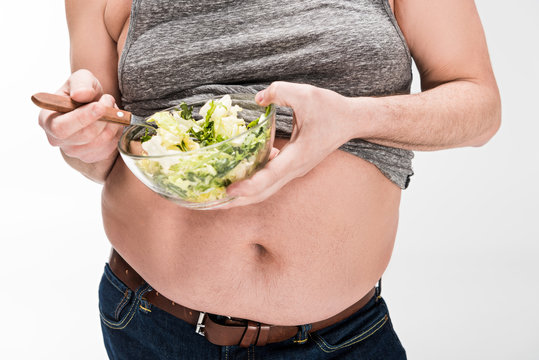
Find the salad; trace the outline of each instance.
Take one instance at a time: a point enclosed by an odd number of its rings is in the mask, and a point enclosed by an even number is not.
[[[210,100],[201,107],[196,120],[192,108],[183,102],[175,109],[155,113],[146,122],[156,126],[155,132],[146,130],[140,138],[143,155],[151,157],[137,161],[137,167],[166,194],[191,202],[207,202],[226,198],[226,188],[229,184],[247,177],[267,158],[272,123],[266,120],[271,112],[271,106],[266,107],[266,111],[255,120],[248,123],[238,115],[244,110],[239,105],[233,105],[229,94],[218,100]]]

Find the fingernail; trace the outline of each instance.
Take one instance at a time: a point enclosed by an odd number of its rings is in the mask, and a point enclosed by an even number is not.
[[[258,92],[255,97],[255,101],[259,103],[263,101],[264,97],[264,90],[263,90],[259,92]]]
[[[108,94],[104,94],[102,98],[104,99],[104,103],[108,106],[113,106],[115,102],[115,100],[113,96]]]

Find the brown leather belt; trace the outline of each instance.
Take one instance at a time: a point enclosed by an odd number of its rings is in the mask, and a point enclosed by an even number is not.
[[[280,326],[265,324],[249,320],[233,318],[227,318],[222,324],[215,321],[205,313],[182,306],[168,299],[154,290],[152,290],[143,295],[144,300],[176,317],[196,326],[195,332],[206,337],[208,341],[216,345],[225,346],[237,345],[247,347],[252,345],[261,346],[271,343],[280,342],[294,337],[300,331],[300,326]],[[113,249],[109,261],[109,265],[113,273],[134,292],[147,282]],[[341,312],[325,320],[312,323],[309,332],[313,332],[329,326],[347,318],[364,306],[375,295],[375,288],[373,288],[366,295],[353,305]]]

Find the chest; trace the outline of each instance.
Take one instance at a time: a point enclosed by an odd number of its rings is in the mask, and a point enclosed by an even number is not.
[[[121,57],[119,76],[125,98],[128,102],[165,97],[174,94],[181,96],[202,85],[213,84],[267,84],[276,80],[308,83],[337,91],[345,95],[382,95],[406,91],[411,79],[409,53],[387,0],[341,0],[279,1],[245,0],[197,1],[133,0],[131,18],[125,20],[118,37],[118,50]],[[122,0],[108,0],[122,2],[124,13],[128,3]]]
[[[104,16],[105,25],[112,38],[116,41],[117,45],[118,57],[120,57],[123,50],[128,32],[130,21],[130,16],[133,0],[107,0]],[[392,12],[394,12],[395,5],[393,0],[387,0]]]

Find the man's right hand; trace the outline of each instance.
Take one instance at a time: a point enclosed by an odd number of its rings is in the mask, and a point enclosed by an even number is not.
[[[67,95],[77,102],[86,104],[68,113],[64,114],[48,110],[41,110],[39,117],[39,124],[44,130],[51,145],[59,147],[65,155],[88,164],[98,163],[105,160],[109,160],[116,151],[117,143],[122,132],[123,126],[97,120],[103,115],[105,106],[115,106],[115,100],[113,96],[105,94],[98,79],[89,70],[78,70],[72,74],[66,82],[56,93],[62,95]]]

